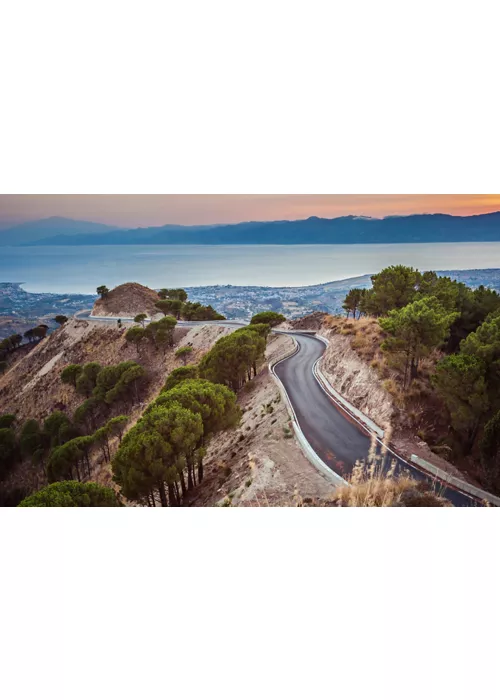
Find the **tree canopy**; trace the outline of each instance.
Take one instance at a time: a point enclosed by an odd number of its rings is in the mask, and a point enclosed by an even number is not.
[[[45,487],[21,501],[18,507],[114,507],[121,506],[115,493],[112,489],[104,487],[92,482],[81,483],[76,481],[61,481]]]
[[[251,325],[261,324],[265,324],[271,327],[274,327],[286,321],[286,319],[283,315],[273,311],[266,311],[254,315],[251,320]]]
[[[380,318],[380,326],[388,335],[382,346],[383,350],[394,353],[402,353],[405,359],[405,368],[403,386],[406,387],[409,380],[416,376],[421,357],[442,344],[446,338],[451,324],[456,319],[456,313],[446,311],[435,297],[424,297],[406,305],[402,308],[390,310],[386,318]]]
[[[470,451],[482,418],[489,407],[487,387],[485,376],[486,369],[483,361],[475,356],[463,354],[446,356],[438,363],[432,382],[444,400],[450,414],[453,429],[458,433],[463,433],[463,442],[466,452]]]

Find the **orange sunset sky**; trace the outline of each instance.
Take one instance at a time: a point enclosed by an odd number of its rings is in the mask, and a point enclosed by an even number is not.
[[[500,195],[495,194],[483,195],[388,195],[267,195],[144,195],[0,195],[0,227],[4,228],[27,221],[56,216],[94,221],[124,227],[153,226],[165,224],[203,224],[226,223],[254,220],[303,219],[312,216],[331,218],[349,214],[379,217],[396,214],[437,212],[461,215],[468,215],[500,210]]]

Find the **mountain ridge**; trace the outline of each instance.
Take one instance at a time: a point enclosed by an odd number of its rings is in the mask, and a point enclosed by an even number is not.
[[[65,217],[55,216],[37,220],[25,222],[0,231],[0,245],[16,245],[29,244],[46,238],[48,233],[59,232],[65,231],[63,235],[67,238],[76,235],[97,235],[106,233],[116,230],[118,227],[100,223],[73,219]]]
[[[19,227],[0,233],[0,245],[130,245],[235,245],[250,244],[259,245],[408,243],[467,242],[477,242],[500,241],[500,211],[466,216],[459,216],[447,214],[417,214],[379,218],[351,215],[328,219],[313,216],[303,220],[259,221],[242,222],[234,224],[215,224],[190,226],[170,224],[151,227],[127,229],[63,219],[56,217],[59,228],[63,228],[65,224],[60,222],[70,221],[72,229],[70,234],[59,231],[56,235],[8,242],[8,233],[19,232]],[[90,231],[77,232],[76,227],[85,225],[95,227]]]

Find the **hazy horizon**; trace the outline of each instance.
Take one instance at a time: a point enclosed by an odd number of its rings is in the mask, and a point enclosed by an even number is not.
[[[500,210],[500,195],[140,195],[0,195],[0,229],[6,229],[24,223],[52,217],[61,217],[83,220],[125,228],[160,226],[169,224],[186,225],[211,225],[237,223],[247,221],[265,221],[306,219],[312,216],[327,218],[351,215],[381,218],[391,216],[431,213],[453,214],[463,216],[487,213]]]

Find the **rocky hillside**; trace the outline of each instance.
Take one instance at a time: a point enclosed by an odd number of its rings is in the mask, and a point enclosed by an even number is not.
[[[126,283],[116,287],[95,302],[92,313],[95,316],[122,317],[133,317],[141,313],[145,313],[149,317],[154,316],[159,311],[154,307],[159,298],[157,292],[149,288],[138,283]]]
[[[73,319],[34,347],[12,364],[0,379],[0,414],[15,414],[19,426],[30,418],[42,422],[54,411],[62,411],[70,418],[85,398],[77,393],[71,385],[61,382],[61,371],[69,365],[96,362],[103,366],[108,366],[131,360],[138,362],[146,371],[146,381],[138,402],[126,410],[132,424],[138,419],[147,404],[154,399],[159,392],[168,373],[183,363],[174,356],[180,345],[192,347],[191,361],[198,362],[220,337],[231,332],[229,328],[210,326],[174,329],[174,346],[165,350],[156,351],[149,346],[137,350],[136,345],[127,341],[125,337],[127,329],[98,322]],[[44,485],[45,481],[43,472],[29,463],[23,463],[17,467],[0,486],[0,490],[4,492],[20,488],[27,494]],[[94,463],[93,480],[109,485],[111,481],[110,464]]]

